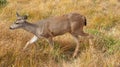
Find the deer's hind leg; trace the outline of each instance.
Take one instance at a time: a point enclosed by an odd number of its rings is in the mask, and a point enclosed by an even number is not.
[[[85,38],[89,38],[89,42],[91,46],[92,43],[91,38],[92,36],[90,34],[86,33],[81,29],[82,30],[77,30],[72,33],[71,33],[76,43],[76,47],[74,53],[73,54],[73,58],[75,58],[78,53],[79,49],[80,45],[79,47],[80,44],[78,38],[79,34],[81,36],[87,37]]]
[[[92,45],[92,39],[95,37],[93,35],[83,32],[85,31],[81,31],[80,30],[79,35],[85,37],[89,39],[89,44]]]
[[[78,37],[79,36],[72,34],[73,38],[74,39],[76,43],[76,47],[72,57],[75,58],[79,50],[79,42]]]

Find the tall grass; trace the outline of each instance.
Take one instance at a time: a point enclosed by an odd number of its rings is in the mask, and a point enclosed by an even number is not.
[[[48,0],[7,0],[8,3],[0,9],[0,67],[119,67],[120,65],[120,36],[119,38],[120,32],[120,25],[119,27],[120,19],[120,13],[119,7],[120,9],[119,1],[117,0],[83,0]],[[57,16],[72,12],[77,12],[87,17],[87,26],[84,28],[85,32],[89,33],[95,36],[92,40],[93,44],[91,46],[89,43],[87,38],[85,37],[81,37],[79,38],[80,42],[79,55],[78,53],[77,58],[71,58],[71,56],[74,51],[75,47],[75,43],[71,36],[67,34],[60,36],[54,38],[55,46],[54,44],[54,48],[51,52],[50,49],[49,44],[43,39],[41,39],[37,42],[28,47],[26,51],[22,51],[22,49],[27,41],[31,39],[33,35],[34,34],[32,34],[20,29],[19,30],[15,30],[13,31],[9,30],[9,26],[15,21],[16,17],[15,15],[16,11],[23,15],[26,14],[29,16],[28,21],[32,22],[33,23],[42,19],[49,18],[47,17]],[[3,1],[1,0],[0,0],[1,3]]]

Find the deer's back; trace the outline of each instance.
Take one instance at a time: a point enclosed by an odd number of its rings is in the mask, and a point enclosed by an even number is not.
[[[65,34],[63,33],[71,32],[71,28],[77,29],[78,28],[79,28],[83,26],[83,20],[84,22],[83,16],[77,13],[69,13],[71,14],[66,14],[61,16],[53,17],[43,20],[40,22],[39,23],[43,24],[45,28],[45,32],[48,33],[49,33],[55,36],[58,35]]]

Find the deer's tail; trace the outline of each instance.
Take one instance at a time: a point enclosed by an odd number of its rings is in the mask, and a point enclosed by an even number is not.
[[[84,18],[84,24],[86,27],[87,24],[87,20],[85,16]]]

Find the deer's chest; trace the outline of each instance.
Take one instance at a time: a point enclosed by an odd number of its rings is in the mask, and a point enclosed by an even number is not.
[[[42,27],[42,28],[37,30],[37,35],[41,37],[41,36],[47,38],[52,36],[52,34],[50,34],[49,29],[48,31],[47,27]]]

